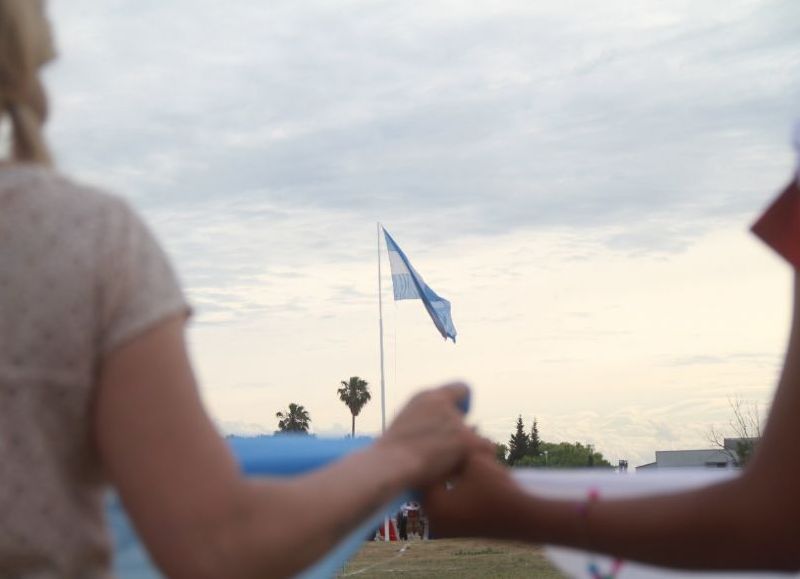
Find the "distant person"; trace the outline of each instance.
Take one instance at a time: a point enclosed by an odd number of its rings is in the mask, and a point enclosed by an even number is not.
[[[400,540],[407,541],[408,539],[408,510],[406,505],[404,504],[398,512],[397,515],[398,535]]]
[[[246,479],[203,408],[186,350],[184,330],[190,309],[162,249],[134,211],[122,199],[75,183],[55,171],[41,128],[47,116],[47,102],[38,69],[55,57],[41,0],[0,0],[0,119],[12,127],[11,154],[0,163],[0,577],[22,579],[110,577],[112,546],[104,515],[104,492],[113,484],[158,567],[169,577],[203,579],[292,576],[321,556],[374,510],[406,489],[425,486],[452,473],[467,454],[488,446],[465,426],[455,404],[468,393],[463,385],[451,385],[417,395],[374,446],[315,473],[292,479]]]
[[[800,273],[800,176],[795,175],[780,196],[755,225],[752,230],[795,267],[794,314],[784,365],[763,438],[741,476],[723,483],[690,492],[625,500],[606,500],[592,495],[582,502],[549,500],[532,495],[517,486],[507,471],[489,457],[475,456],[450,491],[438,486],[429,491],[425,505],[436,535],[479,536],[564,545],[661,566],[689,569],[800,571]],[[800,154],[800,125],[794,139]]]

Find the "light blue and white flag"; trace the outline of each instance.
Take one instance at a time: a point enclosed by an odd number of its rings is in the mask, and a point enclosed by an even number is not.
[[[404,253],[385,229],[383,229],[385,237],[391,270],[395,300],[416,299],[421,299],[436,328],[445,339],[450,338],[455,342],[456,332],[451,316],[451,306],[449,301],[439,296],[427,285],[419,274],[413,267]]]

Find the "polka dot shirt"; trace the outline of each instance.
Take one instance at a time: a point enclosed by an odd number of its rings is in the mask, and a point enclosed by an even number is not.
[[[60,577],[110,577],[112,548],[104,519],[105,477],[91,438],[91,407],[99,368],[104,356],[127,341],[172,316],[188,312],[187,304],[168,260],[147,228],[122,199],[75,184],[49,169],[33,165],[11,165],[0,168],[0,577],[26,579]]]

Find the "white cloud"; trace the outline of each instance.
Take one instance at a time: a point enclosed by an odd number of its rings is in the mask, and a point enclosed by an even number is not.
[[[461,339],[456,347],[442,345],[415,304],[387,307],[394,368],[390,367],[392,409],[417,387],[460,375],[476,383],[476,420],[502,440],[517,413],[535,414],[564,439],[590,440],[614,456],[643,458],[662,444],[698,444],[702,425],[719,418],[720,402],[739,389],[768,397],[787,317],[786,304],[778,298],[788,282],[776,261],[740,232],[786,177],[792,164],[787,132],[800,100],[800,82],[793,73],[800,64],[800,5],[791,0],[562,3],[431,1],[411,9],[399,2],[242,1],[51,0],[62,57],[47,75],[54,99],[53,140],[64,170],[129,196],[144,211],[174,257],[198,313],[191,340],[210,407],[221,424],[272,425],[274,412],[294,400],[306,405],[321,431],[349,418],[333,392],[339,380],[358,373],[376,387],[375,221],[384,220],[433,287],[452,301]],[[377,401],[364,410],[363,428],[377,431]],[[673,406],[684,397],[697,402],[685,409]],[[264,388],[237,388],[236,384],[264,384]]]

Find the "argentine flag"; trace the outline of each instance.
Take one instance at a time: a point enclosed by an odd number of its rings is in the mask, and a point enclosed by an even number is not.
[[[436,294],[425,282],[413,267],[404,253],[395,242],[388,232],[383,228],[389,259],[395,300],[416,299],[421,299],[436,328],[445,339],[449,338],[455,342],[457,332],[452,322],[450,302]]]

